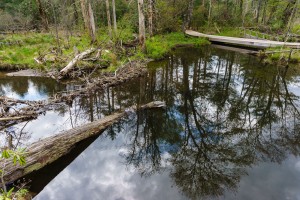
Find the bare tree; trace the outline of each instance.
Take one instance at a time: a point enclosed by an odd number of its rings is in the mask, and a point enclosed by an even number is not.
[[[194,4],[195,0],[189,0],[188,8],[187,13],[185,20],[184,27],[185,29],[189,27],[190,25],[193,14]]]
[[[117,24],[116,15],[116,11],[115,0],[112,0],[113,15],[113,22],[115,35],[117,32]]]
[[[148,11],[148,21],[149,31],[149,35],[152,36],[153,34],[153,28],[154,30],[153,25],[153,21],[154,5],[154,0],[149,0],[148,3],[149,10]]]
[[[209,8],[208,21],[208,25],[210,25],[211,20],[212,6],[212,0],[209,0]]]
[[[90,2],[87,2],[87,0],[80,0],[82,12],[85,25],[86,29],[87,28],[92,41],[93,42],[97,41],[96,40],[96,37],[95,24],[93,12]]]
[[[110,38],[112,38],[112,31],[111,18],[110,9],[109,0],[105,0],[106,5],[107,19],[109,34]]]
[[[139,23],[139,43],[143,51],[146,47],[145,46],[145,33],[146,35],[145,26],[145,18],[143,10],[144,6],[144,1],[142,0],[138,0],[138,7]]]

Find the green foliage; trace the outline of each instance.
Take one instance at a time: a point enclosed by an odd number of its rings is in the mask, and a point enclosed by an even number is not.
[[[149,57],[155,59],[160,59],[164,57],[165,55],[171,51],[171,49],[179,45],[190,45],[199,46],[204,45],[210,43],[205,39],[201,38],[197,38],[187,37],[182,33],[169,33],[171,34],[162,35],[158,35],[151,38],[146,41],[147,55]]]
[[[2,188],[1,191],[0,200],[11,200],[12,198],[12,194],[14,190],[14,188],[12,188],[7,192],[5,192]]]
[[[269,48],[265,51],[270,52],[275,52],[273,53],[269,53],[265,55],[263,54],[265,56],[264,60],[266,63],[277,64],[285,65],[291,63],[300,63],[300,51],[297,49],[292,50],[292,53],[290,53],[291,49],[289,48],[280,48],[276,47],[278,48]]]
[[[220,29],[220,33],[218,35],[224,36],[239,37],[243,37],[243,35],[241,31],[242,30],[237,29],[239,28],[229,27],[225,27]]]
[[[175,32],[180,30],[182,26],[182,21],[183,21],[182,17],[178,17],[183,15],[187,8],[187,5],[185,1],[170,1],[158,0],[156,5],[158,10],[160,11],[159,14],[159,18],[157,18],[157,26],[156,24],[157,33],[161,33],[159,34],[166,33]]]
[[[26,196],[29,192],[27,189],[23,188],[19,190],[18,190],[16,194],[17,199],[20,199]]]
[[[292,29],[292,33],[300,35],[300,24],[296,24]]]
[[[18,164],[21,166],[25,165],[26,163],[25,158],[26,152],[24,148],[19,148],[16,150],[4,149],[1,154],[1,160],[9,160],[13,161],[14,165]],[[13,195],[14,189],[15,188],[11,188],[8,192],[6,189],[6,183],[5,183],[3,178],[5,174],[5,165],[4,168],[0,169],[2,184],[4,188],[2,190],[1,188],[0,200],[5,200],[16,199],[13,197],[18,196],[16,197],[21,196],[28,192],[26,189],[18,190],[16,193],[16,195]]]
[[[26,149],[20,148],[18,149],[14,151],[15,150],[6,149],[2,151],[2,153],[1,158],[4,159],[12,159],[15,166],[17,163],[22,166],[23,164],[24,166],[26,162],[25,161],[25,154],[26,154],[25,150]]]

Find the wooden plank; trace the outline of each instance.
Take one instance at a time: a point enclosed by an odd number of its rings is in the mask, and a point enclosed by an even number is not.
[[[186,30],[185,33],[188,35],[196,37],[203,37],[207,38],[212,42],[224,43],[229,44],[241,46],[251,47],[254,48],[258,48],[262,49],[270,47],[278,47],[282,46],[299,49],[300,47],[300,43],[282,42],[267,40],[254,39],[240,38],[235,37],[221,36],[211,35],[205,34],[190,30]]]

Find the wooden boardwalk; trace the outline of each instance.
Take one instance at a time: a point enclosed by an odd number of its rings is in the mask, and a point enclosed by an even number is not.
[[[233,37],[221,36],[211,35],[205,34],[190,30],[186,30],[185,33],[190,36],[199,37],[204,37],[210,39],[208,40],[212,42],[223,43],[238,46],[250,47],[254,48],[263,49],[270,47],[279,47],[283,46],[298,49],[300,49],[300,43],[282,42],[267,40],[252,39],[242,38]]]

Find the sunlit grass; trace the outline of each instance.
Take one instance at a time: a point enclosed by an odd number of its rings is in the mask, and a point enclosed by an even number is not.
[[[146,42],[147,56],[154,59],[160,59],[164,57],[167,53],[171,51],[171,49],[179,45],[189,45],[199,46],[204,45],[209,43],[206,39],[202,38],[190,37],[185,36],[183,33],[172,33],[164,35],[159,35],[149,38]]]

